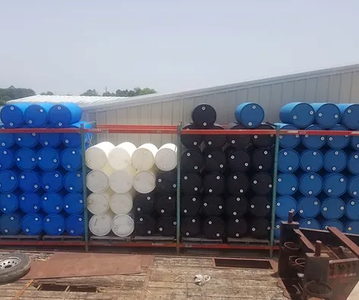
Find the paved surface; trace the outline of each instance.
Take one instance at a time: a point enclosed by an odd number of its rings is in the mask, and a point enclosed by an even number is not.
[[[355,288],[352,292],[349,298],[347,299],[350,300],[358,300],[359,298],[359,283],[358,283]]]

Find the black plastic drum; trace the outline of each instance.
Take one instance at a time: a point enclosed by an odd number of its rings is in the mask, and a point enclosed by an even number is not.
[[[252,164],[255,170],[258,171],[268,171],[272,168],[273,164],[273,153],[267,148],[260,148],[256,150],[255,150],[252,157]]]
[[[200,196],[183,195],[181,198],[181,214],[184,216],[194,216],[198,214],[201,207],[201,200]]]
[[[196,149],[191,149],[184,152],[181,157],[181,168],[185,171],[192,171],[199,172],[202,168],[204,163],[204,159],[203,155],[201,151]]]
[[[256,196],[249,200],[249,210],[252,215],[256,217],[267,217],[270,213],[271,209],[271,205],[270,200],[268,197],[264,196]]]
[[[226,135],[222,134],[223,135],[219,135],[215,134],[217,135],[203,135],[203,139],[206,147],[215,148],[219,148],[223,147],[226,143],[227,137],[226,139]],[[217,124],[216,124],[208,128],[211,129],[222,130],[225,129],[221,126]]]
[[[163,195],[156,197],[156,201],[155,208],[156,206],[156,211],[161,215],[169,216],[174,215],[176,207],[176,197],[172,195]]]
[[[181,141],[184,146],[189,149],[196,148],[198,148],[201,144],[203,140],[203,136],[201,135],[183,134],[181,134]],[[191,123],[192,124],[187,125],[182,128],[183,130],[200,129],[195,124]]]
[[[145,236],[152,235],[155,233],[156,229],[156,221],[152,216],[144,214],[140,215],[138,215],[135,219],[135,232],[137,236]]]
[[[248,147],[251,143],[251,135],[228,135],[227,138],[227,142],[232,146],[236,148],[244,148]],[[243,126],[243,125],[236,123],[231,123],[227,125],[226,125],[225,129],[248,129]]]
[[[235,148],[227,151],[227,165],[229,169],[233,172],[244,172],[248,171],[251,165],[251,157],[247,151],[243,149],[235,149]]]
[[[252,143],[257,147],[269,147],[275,144],[275,138],[273,134],[269,134],[271,135],[253,135],[252,138]],[[263,123],[260,125],[255,129],[264,129],[273,130],[274,127],[268,124],[264,123]]]
[[[213,126],[216,120],[217,115],[215,110],[211,105],[205,104],[200,104],[193,110],[192,115],[192,119],[194,123],[197,127],[203,128],[207,128]]]
[[[157,173],[156,178],[156,187],[158,192],[165,194],[172,194],[176,193],[177,187],[177,172],[175,169],[174,171],[160,172]]]
[[[256,218],[258,219],[254,219],[249,226],[249,230],[248,232],[255,238],[268,238],[270,231],[270,222],[268,219],[264,218]]]
[[[193,237],[198,236],[201,232],[201,222],[199,217],[186,217],[182,219],[181,220],[181,233],[183,237]]]
[[[258,195],[266,195],[272,192],[272,186],[273,182],[272,181],[272,177],[270,173],[263,172],[259,172],[254,175],[251,179],[251,190]]]
[[[202,182],[202,177],[197,173],[184,173],[181,177],[181,188],[183,192],[184,193],[188,195],[195,195],[200,193],[201,192]]]
[[[220,196],[219,196],[210,195],[203,198],[202,208],[202,212],[207,216],[221,216],[224,211],[224,201],[222,197]]]
[[[206,148],[203,152],[205,160],[205,164],[204,167],[210,172],[222,172],[225,170],[226,164],[226,157],[225,152],[219,149],[212,149]]]
[[[151,194],[136,194],[138,195],[134,198],[133,205],[133,206],[135,213],[146,214],[148,214],[152,212],[154,208],[154,203],[155,199],[154,194],[150,193]]]
[[[167,216],[160,218],[157,223],[157,233],[158,233],[163,236],[175,236],[176,232],[176,224],[177,226],[176,218],[171,216]]]
[[[227,220],[226,224],[227,230],[227,236],[233,238],[238,238],[242,237],[246,235],[248,230],[248,224],[246,220],[242,218],[232,217],[231,218]]]
[[[229,196],[225,201],[226,213],[228,216],[235,217],[241,217],[248,212],[248,202],[245,196]]]
[[[213,173],[208,173],[204,178],[202,183],[203,185],[203,192],[206,194],[215,195],[219,195],[223,193],[225,189],[225,185],[226,183],[225,178],[223,174],[218,172],[211,172]]]
[[[240,196],[244,194],[248,191],[249,187],[249,180],[247,176],[243,173],[239,172],[234,172],[236,173],[232,173],[227,177],[226,184],[226,188],[229,193],[235,196]]]
[[[224,221],[221,218],[217,217],[208,217],[204,222],[202,226],[203,227],[203,231],[206,237],[212,239],[216,239],[221,238],[224,236],[226,228]]]

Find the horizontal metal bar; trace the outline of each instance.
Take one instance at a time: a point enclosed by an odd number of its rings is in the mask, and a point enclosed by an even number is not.
[[[273,135],[273,137],[276,133],[276,130],[251,129],[245,130],[247,129],[225,129],[221,130],[215,129],[186,129],[181,131],[182,136],[183,135]]]
[[[333,130],[280,130],[280,135],[309,135],[307,136],[316,135],[335,136],[359,136],[359,131],[353,131]]]

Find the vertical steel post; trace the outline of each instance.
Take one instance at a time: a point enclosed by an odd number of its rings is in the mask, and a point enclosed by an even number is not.
[[[272,259],[273,255],[274,238],[275,222],[276,200],[277,194],[277,184],[278,164],[279,145],[280,127],[276,126],[275,144],[274,163],[273,177],[272,192],[272,202],[271,221],[270,242],[270,256]]]
[[[181,200],[180,202],[181,192],[181,185],[180,187],[181,179],[181,147],[181,138],[182,122],[179,122],[177,128],[177,195],[176,222],[176,250],[178,255],[180,251],[180,237],[181,239],[180,232],[180,206]]]
[[[89,242],[88,244],[89,238],[89,229],[88,225],[89,225],[87,205],[87,196],[86,175],[86,170],[87,172],[85,157],[86,146],[85,135],[85,129],[84,124],[81,124],[80,132],[81,134],[81,138],[82,158],[82,169],[83,187],[83,191],[84,211],[84,216],[85,236],[85,251],[87,252],[89,249]]]

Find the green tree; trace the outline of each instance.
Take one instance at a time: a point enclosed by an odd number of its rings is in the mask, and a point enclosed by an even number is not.
[[[36,95],[35,94],[35,93],[32,89],[22,88],[16,88],[13,86],[8,87],[10,88],[1,89],[0,87],[0,105],[2,105],[6,104],[7,101],[17,99],[27,97]]]
[[[99,96],[98,92],[94,89],[88,89],[87,91],[80,95],[83,96]]]
[[[117,94],[113,93],[107,91],[103,93],[102,96],[107,97],[115,97],[116,95]]]
[[[147,87],[142,89],[138,87],[136,87],[132,90],[127,90],[129,89],[123,90],[120,89],[116,90],[116,96],[123,97],[131,97],[144,95],[157,93],[156,92],[154,89],[148,88]]]
[[[46,91],[48,92],[43,92],[39,95],[54,95],[54,93],[50,91]]]

